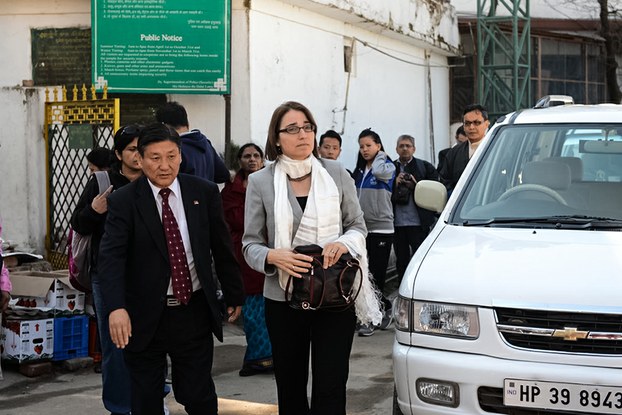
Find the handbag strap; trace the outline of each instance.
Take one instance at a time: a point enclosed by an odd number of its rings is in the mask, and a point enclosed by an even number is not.
[[[341,294],[344,298],[350,305],[354,304],[359,294],[362,287],[363,278],[363,274],[358,261],[354,260],[348,260],[346,265],[348,266],[342,270],[340,274],[339,283]],[[358,287],[353,298],[349,299],[344,294],[344,290],[342,282],[343,280],[343,276],[348,269],[349,268],[356,268],[356,272],[360,275]]]

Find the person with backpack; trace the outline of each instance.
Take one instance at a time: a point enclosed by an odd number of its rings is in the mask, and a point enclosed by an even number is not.
[[[414,157],[416,149],[414,137],[408,135],[400,135],[397,140],[396,151],[399,157],[394,163],[397,175],[394,184],[391,198],[394,212],[394,248],[396,256],[396,267],[399,280],[401,281],[410,260],[429,232],[434,223],[435,217],[433,212],[419,207],[414,203],[414,190],[418,182],[422,180],[439,180],[438,172],[431,163]]]
[[[91,245],[89,255],[89,270],[92,286],[87,288],[92,288],[93,300],[97,317],[98,328],[102,354],[102,398],[105,408],[113,414],[129,414],[131,409],[130,381],[122,350],[116,348],[110,337],[107,316],[97,312],[102,309],[102,299],[97,276],[97,261],[100,242],[104,232],[104,225],[107,214],[107,197],[113,191],[142,176],[142,171],[139,161],[137,147],[138,137],[142,127],[133,123],[117,130],[114,136],[114,153],[117,160],[107,173],[111,186],[102,192],[98,179],[94,174],[87,184],[73,212],[71,219],[71,227],[75,233],[85,236],[91,235]]]

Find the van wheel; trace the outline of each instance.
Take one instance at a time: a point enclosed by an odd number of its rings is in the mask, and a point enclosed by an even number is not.
[[[398,404],[396,387],[394,386],[393,400],[392,409],[392,415],[403,415],[402,411],[400,409]]]

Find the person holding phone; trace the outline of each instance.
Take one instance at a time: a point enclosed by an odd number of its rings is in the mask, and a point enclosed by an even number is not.
[[[114,146],[113,150],[117,160],[108,172],[111,186],[100,194],[98,182],[93,175],[87,184],[73,212],[71,219],[71,227],[77,232],[83,235],[91,235],[91,246],[90,269],[92,285],[93,301],[97,317],[99,336],[101,345],[102,359],[101,367],[102,375],[102,398],[105,408],[113,414],[129,414],[131,409],[130,382],[122,351],[113,344],[109,334],[107,317],[97,311],[102,309],[102,300],[97,277],[97,261],[100,242],[104,232],[104,224],[107,216],[108,206],[108,197],[112,191],[129,183],[142,176],[142,171],[138,156],[137,145],[138,137],[142,127],[134,123],[118,129],[114,136]]]

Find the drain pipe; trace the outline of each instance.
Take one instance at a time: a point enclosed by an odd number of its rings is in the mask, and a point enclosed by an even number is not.
[[[425,57],[427,77],[427,89],[428,107],[429,139],[429,143],[430,159],[433,165],[437,165],[435,145],[434,126],[432,92],[432,81],[431,74],[430,57],[430,53],[427,49],[425,52]]]

